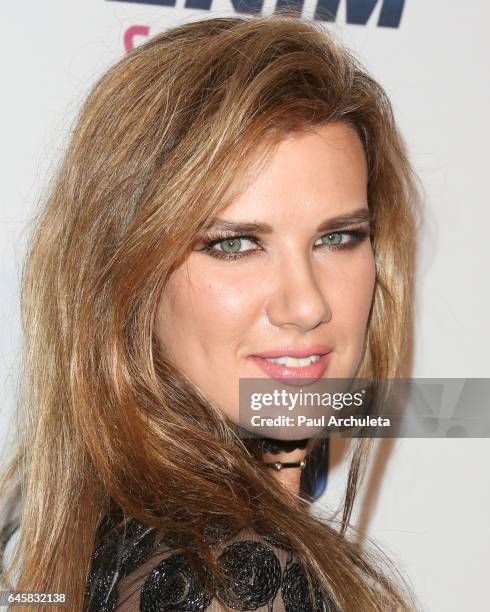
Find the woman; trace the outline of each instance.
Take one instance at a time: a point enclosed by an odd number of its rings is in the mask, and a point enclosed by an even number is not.
[[[21,487],[20,534],[10,577],[17,591],[66,592],[72,610],[266,610],[414,610],[409,589],[384,558],[355,544],[347,531],[354,497],[368,452],[369,440],[356,439],[340,528],[311,514],[308,490],[300,483],[302,466],[325,444],[317,439],[270,443],[241,436],[237,401],[238,379],[307,376],[322,378],[396,378],[404,359],[404,338],[411,324],[411,277],[417,189],[385,92],[320,26],[283,16],[211,19],[185,24],[158,35],[118,62],[95,85],[82,110],[36,228],[24,271],[22,305],[27,377],[22,405],[27,411],[19,449],[4,478],[13,502]],[[295,464],[287,469],[273,470],[274,461]],[[320,365],[294,361],[308,356]]]

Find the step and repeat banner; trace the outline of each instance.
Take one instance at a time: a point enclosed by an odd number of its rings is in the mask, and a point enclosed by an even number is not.
[[[490,215],[488,170],[490,133],[490,81],[488,77],[490,4],[484,0],[306,0],[302,2],[259,0],[42,0],[1,4],[2,27],[0,36],[3,86],[1,99],[2,153],[0,232],[1,267],[0,308],[1,443],[6,450],[13,421],[20,343],[18,304],[19,275],[30,225],[40,196],[62,155],[69,130],[88,91],[102,73],[121,56],[168,27],[204,17],[269,14],[286,5],[305,18],[320,22],[357,55],[369,72],[383,85],[391,100],[414,167],[422,183],[425,214],[419,237],[415,306],[416,318],[412,378],[444,380],[441,398],[448,393],[454,406],[468,379],[489,379],[489,241]],[[424,608],[436,612],[488,609],[487,581],[490,501],[488,474],[490,433],[447,429],[438,436],[424,434],[376,440],[374,457],[360,493],[352,521],[390,553],[409,579]],[[342,500],[348,463],[348,442],[332,442],[327,487],[317,504],[330,512],[337,509]],[[486,416],[486,405],[479,395],[478,418]],[[459,416],[463,418],[468,403],[458,403]]]

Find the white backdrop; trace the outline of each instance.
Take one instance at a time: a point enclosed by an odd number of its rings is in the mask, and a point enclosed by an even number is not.
[[[426,222],[420,236],[414,377],[489,377],[489,338],[488,233],[490,226],[488,186],[490,85],[488,77],[490,4],[485,0],[406,0],[399,27],[379,27],[378,21],[383,1],[341,0],[336,22],[328,25],[358,56],[389,93],[416,170],[425,187]],[[211,11],[185,9],[183,0],[177,0],[176,7],[152,6],[131,2],[45,0],[3,3],[0,13],[2,17],[1,47],[3,90],[1,101],[3,168],[1,185],[0,240],[2,274],[0,284],[0,417],[2,444],[6,447],[17,371],[18,329],[18,277],[24,251],[25,233],[38,197],[65,146],[65,135],[86,93],[100,74],[124,53],[129,29],[136,27],[133,45],[168,27],[189,19],[234,14],[230,1],[213,2]],[[489,444],[487,439],[407,439],[381,445],[380,452],[390,455],[382,473],[373,463],[371,487],[364,487],[353,519],[390,552],[412,583],[425,610],[438,612],[490,610],[487,573],[490,542]],[[343,491],[346,461],[340,460],[330,475],[322,506],[336,508]],[[366,25],[347,23],[347,4],[353,9],[376,4]],[[305,0],[303,15],[312,17],[316,3]],[[272,14],[276,2],[265,0],[263,13]]]

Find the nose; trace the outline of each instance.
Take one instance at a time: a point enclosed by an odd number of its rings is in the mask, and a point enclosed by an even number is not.
[[[321,322],[327,322],[331,319],[332,313],[324,290],[319,282],[319,273],[314,264],[308,256],[302,256],[297,253],[286,261],[282,260],[280,270],[274,273],[275,279],[272,284],[273,288],[267,303],[266,310],[269,321],[274,325],[279,327],[287,325],[293,325],[305,331],[316,328]]]

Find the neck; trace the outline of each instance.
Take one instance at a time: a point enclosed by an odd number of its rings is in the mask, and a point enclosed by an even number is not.
[[[300,467],[291,467],[278,470],[270,468],[271,475],[275,478],[287,489],[295,495],[299,495],[301,474],[302,470]],[[268,463],[281,462],[298,462],[305,458],[307,452],[307,448],[297,448],[288,452],[271,453],[267,452],[263,453],[263,461]]]

